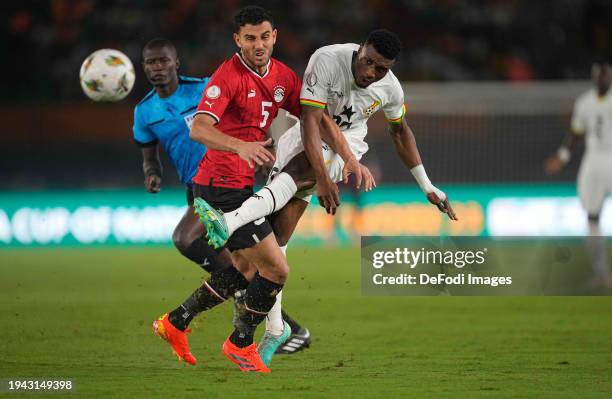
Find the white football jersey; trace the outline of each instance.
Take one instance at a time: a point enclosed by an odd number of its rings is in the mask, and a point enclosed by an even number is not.
[[[587,154],[607,152],[608,156],[612,157],[612,98],[611,89],[604,97],[599,97],[595,89],[592,89],[580,96],[576,101],[574,108],[572,119],[572,130],[577,134],[585,134],[586,148]]]
[[[592,89],[580,96],[576,101],[572,118],[572,130],[577,134],[584,134],[586,150],[582,160],[578,174],[578,193],[584,207],[590,215],[598,215],[601,211],[605,199],[608,193],[612,193],[612,95],[610,89],[605,96],[599,97],[595,89]]]
[[[326,46],[320,48],[314,52],[309,61],[305,73],[300,96],[301,106],[312,106],[325,108],[344,134],[352,150],[359,158],[368,150],[368,146],[364,139],[367,134],[367,121],[379,108],[383,110],[387,119],[390,123],[400,123],[405,111],[403,90],[398,80],[392,72],[388,71],[384,78],[372,84],[366,88],[361,88],[356,85],[351,69],[352,58],[359,45],[351,43]]]

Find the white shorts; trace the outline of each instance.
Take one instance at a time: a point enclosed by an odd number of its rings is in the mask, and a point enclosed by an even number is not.
[[[578,173],[578,180],[577,187],[579,196],[582,204],[589,215],[598,215],[601,211],[606,196],[612,192],[612,155],[606,156],[602,154],[585,154]]]
[[[282,170],[295,156],[304,151],[304,148],[301,136],[300,124],[297,123],[283,134],[278,141],[276,152],[276,159],[273,167],[273,171],[268,178],[268,184],[275,174]],[[323,142],[322,149],[323,159],[329,175],[332,180],[337,183],[342,180],[342,171],[345,163],[339,155],[333,151],[329,145]],[[316,191],[316,187],[296,193],[295,197],[310,203],[311,195]],[[362,155],[353,151],[359,161]]]

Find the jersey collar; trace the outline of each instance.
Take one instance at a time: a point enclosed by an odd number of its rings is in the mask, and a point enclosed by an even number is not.
[[[266,77],[269,73],[270,71],[270,67],[272,59],[270,57],[269,61],[266,66],[266,71],[264,75],[260,75],[259,73],[246,63],[239,52],[236,55],[240,61],[247,69],[258,77],[262,79]]]

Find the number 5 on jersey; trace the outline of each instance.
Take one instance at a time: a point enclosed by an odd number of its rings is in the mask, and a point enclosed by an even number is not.
[[[266,126],[268,118],[269,118],[269,111],[265,109],[267,108],[265,107],[272,107],[272,102],[264,101],[262,101],[262,115],[263,119],[261,123],[260,122],[260,127],[263,128]]]

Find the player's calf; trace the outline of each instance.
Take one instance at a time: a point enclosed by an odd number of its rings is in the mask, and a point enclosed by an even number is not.
[[[258,325],[263,321],[274,304],[276,300],[276,296],[282,289],[284,285],[271,281],[257,273],[245,291],[242,310],[236,321],[235,329],[230,337],[230,341],[238,347],[243,348],[253,344],[253,336]]]
[[[213,308],[232,296],[236,292],[246,288],[249,284],[242,274],[233,267],[229,267],[212,273],[209,279],[205,281],[203,285],[197,289],[178,307],[169,313],[169,320],[171,324],[181,331],[185,330],[196,315],[202,312]]]
[[[276,301],[276,296],[282,289],[288,275],[289,269],[286,259],[277,244],[273,233],[269,235],[252,248],[244,250],[244,254],[258,267],[258,272],[248,285],[244,298],[243,310],[237,319],[234,332],[230,337],[230,341],[238,347],[243,348],[253,344],[253,337],[256,327],[264,320]]]

